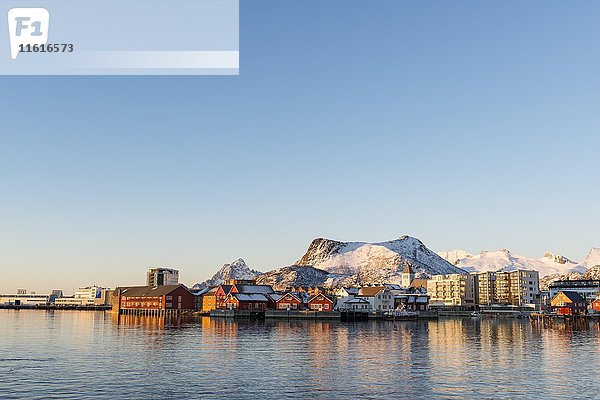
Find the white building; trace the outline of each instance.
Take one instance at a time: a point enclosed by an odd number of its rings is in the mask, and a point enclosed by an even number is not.
[[[97,286],[91,286],[78,289],[73,296],[56,298],[54,301],[54,305],[65,306],[91,306],[108,304],[106,296],[107,297],[112,290]]]
[[[344,303],[356,299],[354,297],[358,295],[359,289],[357,288],[340,287],[342,288],[336,288],[333,293],[336,298],[336,304],[335,309],[340,309],[340,310],[344,307]]]
[[[367,300],[371,305],[372,310],[376,312],[391,312],[394,308],[394,298],[392,292],[385,286],[365,286],[360,289],[356,298],[361,298]]]
[[[34,292],[29,293],[24,289],[19,289],[16,294],[0,294],[0,305],[32,306],[45,305],[49,304],[53,295],[47,294],[37,294]]]
[[[166,268],[162,268],[149,268],[147,275],[147,286],[177,285],[179,284],[179,271],[174,269]]]
[[[367,300],[363,298],[353,298],[342,303],[338,303],[338,310],[344,312],[354,312],[367,313],[371,313],[372,311],[371,303]]]
[[[489,271],[473,273],[475,288],[475,299],[477,304],[482,305],[503,305],[524,306],[539,303],[540,294],[539,285],[539,272],[534,270],[517,269],[512,271]]]

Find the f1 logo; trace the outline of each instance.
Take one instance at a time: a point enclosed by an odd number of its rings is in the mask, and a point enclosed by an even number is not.
[[[13,8],[8,11],[8,23],[10,40],[11,58],[16,59],[22,46],[29,45],[39,45],[46,44],[48,39],[49,19],[49,13],[47,9],[43,8]]]

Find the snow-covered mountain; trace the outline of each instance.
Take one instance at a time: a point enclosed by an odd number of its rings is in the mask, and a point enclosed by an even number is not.
[[[592,248],[585,259],[581,263],[580,265],[588,269],[590,269],[596,266],[600,266],[600,248]]]
[[[288,287],[295,286],[326,286],[327,281],[331,278],[328,272],[308,266],[289,266],[264,273],[257,278],[257,284],[263,284],[270,285],[276,290],[284,290]]]
[[[313,240],[306,253],[296,264],[300,266],[310,266],[330,273],[328,285],[343,284],[400,283],[402,271],[409,264],[417,274],[426,275],[456,273],[464,273],[463,270],[451,264],[426,247],[420,240],[409,236],[403,236],[398,239],[390,241],[377,243],[355,242],[342,242],[329,239],[320,238]]]
[[[437,254],[441,257],[449,262],[454,265],[456,265],[459,260],[472,258],[474,256],[473,255],[463,250],[457,249],[454,250],[438,252]]]
[[[456,273],[464,273],[465,271],[451,264],[426,247],[420,240],[407,236],[403,236],[398,239],[379,243],[353,242],[343,242],[321,238],[313,240],[304,256],[293,265],[273,270],[264,274],[250,269],[241,259],[226,265],[209,280],[195,285],[194,288],[200,288],[222,284],[227,279],[257,279],[258,283],[271,285],[278,290],[291,286],[326,286],[401,283],[402,270],[409,264],[417,276]]]
[[[574,272],[583,273],[588,269],[585,265],[576,263],[563,256],[547,252],[540,258],[534,258],[512,254],[509,250],[505,249],[495,251],[483,251],[478,255],[473,255],[461,250],[455,250],[448,252],[440,252],[438,254],[454,264],[468,271],[497,271],[501,270],[506,271],[517,269],[531,269],[539,271],[541,277],[552,275],[566,275]]]
[[[262,273],[260,272],[249,268],[243,259],[239,258],[230,264],[224,264],[222,268],[210,279],[204,282],[195,284],[192,288],[197,289],[224,284],[226,280],[231,279],[249,280],[257,278]]]

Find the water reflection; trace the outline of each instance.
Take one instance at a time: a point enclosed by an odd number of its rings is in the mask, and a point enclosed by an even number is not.
[[[338,321],[282,320],[259,321],[180,317],[117,316],[110,313],[77,312],[9,311],[0,313],[0,374],[6,378],[0,381],[0,398],[151,398],[238,398],[261,399],[268,397],[287,398],[410,398],[596,398],[599,389],[594,372],[600,367],[598,326],[593,322],[589,329],[569,328],[541,329],[525,320],[495,319],[442,319],[438,321],[395,321],[343,323]]]

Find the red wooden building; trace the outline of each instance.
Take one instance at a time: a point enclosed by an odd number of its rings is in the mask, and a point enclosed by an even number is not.
[[[600,312],[600,298],[598,298],[593,301],[592,301],[591,305],[591,309],[597,314],[599,314]]]
[[[161,286],[149,286],[123,287],[115,289],[114,296],[114,303],[113,308],[117,307],[116,311],[120,314],[153,315],[162,315],[167,313],[171,313],[194,310],[195,302],[195,297],[184,285],[163,285]]]
[[[314,296],[310,298],[308,302],[308,306],[309,310],[314,311],[333,311],[333,301],[322,293],[319,293]]]
[[[551,301],[551,309],[559,315],[582,315],[586,314],[587,310],[587,303],[585,299],[577,292],[573,291],[560,291]]]
[[[232,309],[254,311],[262,311],[267,309],[271,303],[271,299],[263,294],[255,293],[251,294],[239,293],[230,293],[226,299],[226,309]]]
[[[277,300],[275,308],[278,310],[299,310],[303,309],[303,305],[302,301],[299,296],[298,296],[293,293],[289,292],[286,293]]]
[[[216,309],[224,309],[226,308],[226,304],[227,296],[232,292],[232,288],[234,293],[237,292],[234,285],[220,285],[217,290],[215,294],[215,305]]]

